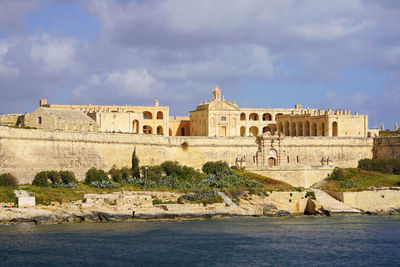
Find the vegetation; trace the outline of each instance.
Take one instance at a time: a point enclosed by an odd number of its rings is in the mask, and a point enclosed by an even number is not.
[[[175,201],[163,201],[158,199],[154,199],[152,202],[153,205],[164,204],[177,204],[177,202]]]
[[[132,155],[132,163],[131,172],[131,176],[135,178],[140,178],[140,173],[139,160],[136,154],[136,146],[135,148]]]
[[[223,199],[219,196],[217,191],[213,189],[209,190],[196,190],[192,193],[185,194],[178,199],[178,203],[201,203],[204,205],[218,203],[222,203]]]
[[[41,187],[47,187],[51,185],[54,187],[58,187],[67,188],[76,187],[78,182],[74,173],[70,171],[58,171],[50,170],[48,171],[44,171],[37,173],[32,183],[32,185],[38,186]]]
[[[16,205],[17,204],[17,200],[15,195],[14,192],[14,188],[10,187],[7,186],[7,187],[0,186],[0,203],[12,203]]]
[[[90,184],[93,182],[109,181],[109,178],[107,174],[104,170],[100,170],[93,167],[86,172],[85,179],[85,184],[91,185]]]
[[[335,168],[332,174],[330,179],[326,185],[325,183],[324,189],[334,191],[358,191],[367,190],[373,187],[381,187],[400,186],[400,175],[392,174],[386,174],[381,172],[373,171],[369,171],[358,168],[349,168],[345,169]]]
[[[400,159],[363,159],[358,162],[358,168],[368,171],[375,171],[383,173],[392,174],[400,174]]]
[[[9,173],[5,173],[0,175],[0,186],[7,187],[16,187],[18,183],[16,177]]]
[[[395,131],[387,130],[383,130],[385,131],[380,131],[379,134],[379,136],[384,137],[399,136],[400,136],[400,130]]]

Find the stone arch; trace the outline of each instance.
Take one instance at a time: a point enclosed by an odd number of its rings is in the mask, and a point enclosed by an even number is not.
[[[309,121],[306,121],[305,124],[305,136],[310,136],[310,125]]]
[[[240,129],[240,136],[246,136],[246,127],[244,126],[243,125]]]
[[[286,136],[290,136],[290,130],[289,121],[286,121],[285,124],[285,134]]]
[[[291,129],[291,136],[296,136],[296,126],[295,122],[292,122]]]
[[[332,136],[338,136],[338,124],[336,121],[332,123]]]
[[[303,136],[303,123],[301,122],[298,123],[297,132],[297,136]]]
[[[257,113],[251,113],[249,116],[249,120],[252,121],[258,121],[259,120],[258,115]]]
[[[246,119],[246,114],[245,113],[241,113],[240,115],[240,119],[241,121],[245,121]]]
[[[277,161],[275,157],[269,157],[268,160],[268,166],[276,166],[277,165]]]
[[[250,127],[249,131],[249,135],[252,136],[258,136],[258,127],[254,126]]]
[[[325,123],[322,123],[321,126],[321,136],[325,136],[326,132],[325,125]]]
[[[262,128],[262,133],[270,132],[272,135],[272,131],[270,127],[268,126],[266,126]]]
[[[144,111],[143,114],[143,118],[146,119],[152,119],[152,117],[153,117],[151,112],[147,111]]]
[[[277,120],[278,116],[280,116],[284,114],[282,113],[277,113],[275,116],[275,122]]]
[[[132,123],[132,127],[133,133],[139,133],[139,121],[137,120],[133,120]]]
[[[283,126],[282,122],[280,122],[278,127],[278,131],[283,134],[284,133]]]
[[[172,131],[170,127],[169,130],[169,136],[172,136]]]
[[[163,127],[162,126],[158,126],[157,129],[157,134],[159,135],[163,135]]]
[[[148,125],[144,125],[143,128],[143,134],[152,134],[152,127]]]
[[[264,113],[262,116],[262,120],[265,121],[271,121],[272,119],[272,117],[270,113]]]
[[[311,131],[311,136],[317,136],[317,124],[315,122],[312,124]]]
[[[157,120],[162,120],[163,118],[163,112],[162,111],[158,111],[157,114]]]

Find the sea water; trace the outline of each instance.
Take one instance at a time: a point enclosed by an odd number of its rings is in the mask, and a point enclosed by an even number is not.
[[[256,218],[232,218],[186,221],[165,221],[86,223],[79,223],[52,225],[34,225],[28,224],[0,225],[0,266],[141,266],[145,265],[156,266],[260,266],[267,265],[282,266],[286,265],[331,266],[373,266],[377,265],[392,266],[400,266],[400,216],[344,216],[342,217]]]

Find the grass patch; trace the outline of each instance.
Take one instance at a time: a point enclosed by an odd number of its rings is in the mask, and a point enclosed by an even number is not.
[[[17,204],[17,200],[15,196],[14,191],[17,188],[8,187],[4,187],[0,186],[0,202],[3,203],[12,203]]]
[[[237,173],[247,178],[247,179],[254,180],[258,181],[262,186],[261,192],[262,191],[288,191],[295,190],[292,186],[284,182],[279,181],[268,177],[253,173],[244,171],[233,170]]]
[[[380,137],[387,137],[396,136],[400,136],[400,130],[395,131],[387,130],[383,130],[385,131],[380,131],[379,134]]]
[[[370,189],[372,187],[383,187],[400,186],[400,175],[391,174],[387,174],[379,172],[373,171],[367,171],[355,168],[348,168],[344,170],[344,177],[342,180],[338,180],[330,179],[325,185],[323,189],[333,191],[361,191]]]

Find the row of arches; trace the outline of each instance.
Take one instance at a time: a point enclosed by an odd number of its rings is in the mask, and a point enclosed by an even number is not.
[[[152,127],[148,125],[144,125],[143,128],[143,134],[154,134],[153,129]],[[159,135],[163,135],[164,134],[163,127],[161,126],[157,126],[155,134]]]
[[[152,113],[148,111],[144,111],[143,114],[143,118],[146,119],[153,119],[153,115]],[[162,111],[158,111],[156,115],[156,119],[158,120],[162,120],[163,118],[163,113]]]
[[[273,133],[273,129],[271,127],[267,126],[263,127],[259,129],[258,127],[254,126],[251,127],[247,129],[245,126],[242,126],[240,129],[240,136],[257,136],[262,133],[269,132]],[[248,130],[248,134],[247,132]]]
[[[316,122],[310,123],[309,121],[301,122],[291,122],[287,121],[283,123],[281,121],[278,126],[278,131],[282,133],[287,136],[330,136],[329,130],[326,123],[322,123],[318,124]],[[331,136],[338,136],[338,122],[332,122],[331,132]]]
[[[258,120],[267,121],[272,121],[273,119],[273,115],[270,113],[264,113],[260,116],[259,114],[255,113],[250,113],[248,117],[248,120],[251,121],[260,121]],[[247,118],[246,113],[241,113],[240,118],[241,121],[246,121]],[[279,113],[275,115],[275,121],[278,116],[283,115],[283,113]]]

